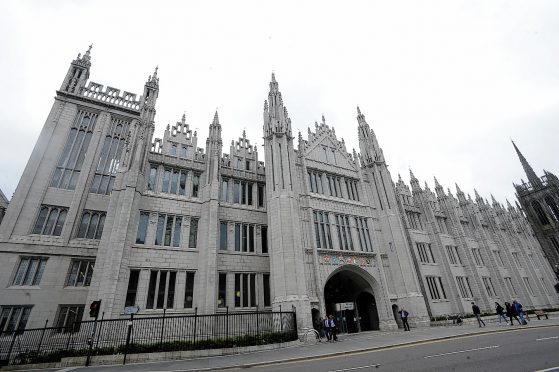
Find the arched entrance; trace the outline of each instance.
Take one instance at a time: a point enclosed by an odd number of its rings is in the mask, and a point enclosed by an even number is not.
[[[340,331],[355,332],[373,330],[379,330],[379,319],[373,290],[370,283],[360,274],[355,271],[346,269],[342,269],[330,277],[326,283],[324,289],[324,297],[326,310],[327,314],[333,314],[338,321],[338,327]]]

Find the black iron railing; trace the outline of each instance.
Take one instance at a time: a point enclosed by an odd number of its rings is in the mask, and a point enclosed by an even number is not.
[[[90,356],[102,355],[123,354],[123,363],[126,363],[126,354],[225,348],[249,346],[291,341],[297,339],[296,316],[294,311],[284,312],[257,312],[228,312],[205,315],[195,313],[186,315],[169,315],[164,312],[163,316],[131,316],[124,319],[103,319],[96,321],[76,322],[68,327],[49,327],[47,322],[43,328],[25,329],[0,334],[0,365],[58,362],[65,357],[87,356],[88,362]]]

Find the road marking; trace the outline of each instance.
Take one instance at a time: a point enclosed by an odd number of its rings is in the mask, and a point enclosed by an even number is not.
[[[328,371],[331,372],[341,372],[355,370],[366,368],[374,367],[378,367],[381,365],[377,364],[373,364],[371,365],[361,366],[357,367],[347,368],[335,370]]]
[[[559,371],[559,366],[555,366],[557,367],[554,367],[546,369],[538,370],[534,372],[546,372],[555,371]]]
[[[464,350],[451,352],[439,354],[424,356],[425,359],[430,358],[438,357],[455,354],[464,353],[469,352],[482,350],[489,349],[497,348],[500,346],[498,345],[493,345],[495,346],[490,346],[479,348]]]
[[[548,337],[536,339],[536,341],[540,341],[554,339],[558,339],[559,337],[559,336],[551,336],[553,337]]]

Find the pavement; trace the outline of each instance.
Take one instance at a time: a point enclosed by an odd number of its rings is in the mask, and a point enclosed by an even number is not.
[[[488,323],[487,327],[479,328],[477,324],[473,325],[414,328],[408,332],[402,330],[365,332],[354,334],[340,334],[337,342],[322,342],[314,344],[298,344],[294,346],[279,349],[216,357],[208,357],[160,362],[105,366],[75,367],[64,369],[64,371],[74,371],[85,370],[90,371],[201,371],[254,368],[269,370],[292,370],[305,368],[309,370],[331,370],[325,365],[320,365],[326,360],[338,358],[341,364],[337,371],[378,368],[366,364],[348,369],[342,365],[354,364],[355,356],[394,350],[405,348],[411,349],[420,346],[431,345],[429,350],[422,350],[423,354],[427,353],[437,354],[449,342],[461,340],[461,344],[454,347],[464,347],[468,350],[481,343],[480,340],[494,338],[494,342],[512,344],[503,340],[519,340],[517,349],[509,350],[511,356],[522,356],[524,346],[533,344],[538,352],[546,351],[541,347],[552,345],[559,351],[559,317],[539,320],[534,319],[525,326],[516,325],[512,326]],[[533,341],[539,338],[550,337],[548,345]],[[413,370],[419,365],[401,365],[402,370]],[[551,351],[550,355],[557,356],[558,360],[554,365],[559,365],[559,353]],[[395,361],[400,363],[402,358],[396,354]],[[506,370],[518,370],[510,367]],[[549,360],[550,365],[556,361]],[[520,337],[527,335],[525,340]],[[385,366],[390,364],[385,361]]]

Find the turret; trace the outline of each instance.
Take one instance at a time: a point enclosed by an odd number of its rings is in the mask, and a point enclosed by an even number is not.
[[[72,61],[66,76],[61,86],[60,91],[79,94],[80,88],[84,87],[89,76],[91,64],[91,53],[92,45],[90,45],[88,49],[83,56],[79,53],[76,59]]]
[[[275,74],[272,72],[271,82],[269,83],[270,89],[268,96],[268,100],[264,102],[264,110],[263,114],[264,120],[264,125],[263,129],[265,137],[273,134],[286,135],[290,138],[292,137],[291,126],[291,122],[286,107],[284,107],[281,93],[278,88],[278,84],[275,78]]]
[[[361,154],[363,158],[365,165],[369,165],[375,162],[380,163],[385,163],[383,152],[379,145],[375,134],[366,121],[364,116],[361,112],[360,108],[357,107],[358,135],[359,145]]]

